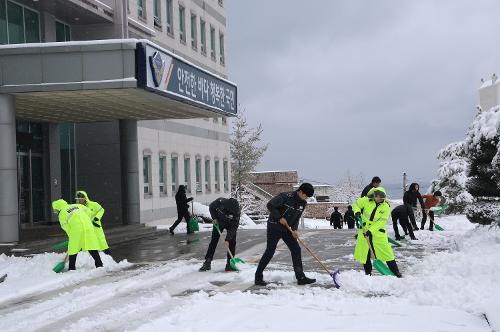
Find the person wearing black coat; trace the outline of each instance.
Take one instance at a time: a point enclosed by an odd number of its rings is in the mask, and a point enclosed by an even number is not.
[[[236,235],[239,224],[241,212],[240,206],[237,200],[233,198],[225,199],[227,198],[218,198],[209,205],[209,210],[214,223],[218,224],[221,234],[224,230],[228,230],[224,242],[224,246],[229,249],[233,256],[235,255],[236,245]],[[211,269],[211,263],[220,237],[219,233],[215,227],[213,227],[211,240],[205,257],[205,261],[199,271],[201,272],[206,271]],[[231,257],[229,253],[227,253],[227,261],[225,271],[234,271],[230,265],[230,261]]]
[[[381,183],[381,181],[380,177],[376,176],[372,178],[371,183],[366,186],[363,190],[361,194],[361,198],[362,197],[366,196],[371,189],[379,187]]]
[[[419,183],[412,183],[409,188],[404,194],[403,198],[403,202],[409,209],[409,217],[414,230],[418,230],[419,229],[416,223],[414,212],[413,210],[417,208],[417,200],[419,201],[424,214],[425,212],[425,208],[424,201],[419,191]]]
[[[355,227],[355,216],[351,206],[350,204],[347,208],[347,210],[344,215],[344,222],[346,222],[349,229],[354,229]]]
[[[190,218],[189,207],[188,203],[194,199],[191,197],[187,199],[186,193],[186,189],[184,185],[180,185],[176,194],[175,197],[177,208],[178,217],[174,224],[169,228],[170,234],[174,235],[174,230],[183,219],[185,219],[187,224],[187,234],[193,233],[189,231],[188,223]]]
[[[391,215],[396,240],[400,240],[401,238],[399,234],[398,223],[398,219],[406,235],[409,233],[411,239],[416,241],[416,239],[409,221],[409,215],[411,210],[412,213],[412,209],[405,205],[400,205],[392,210]]]
[[[274,197],[268,202],[267,207],[270,213],[267,224],[267,242],[266,249],[258,265],[255,275],[255,285],[264,286],[268,283],[263,280],[263,271],[271,260],[275,252],[279,239],[283,240],[291,252],[293,265],[295,276],[299,285],[304,285],[313,283],[317,280],[308,278],[304,275],[301,254],[301,249],[297,240],[299,236],[297,231],[300,218],[307,204],[306,199],[314,195],[314,187],[309,183],[302,183],[296,191],[288,192],[284,192]],[[290,227],[292,232],[287,228]]]
[[[338,207],[334,207],[334,212],[332,212],[330,219],[330,225],[334,227],[334,229],[342,229],[342,225],[343,221],[342,215],[339,211],[338,213]]]

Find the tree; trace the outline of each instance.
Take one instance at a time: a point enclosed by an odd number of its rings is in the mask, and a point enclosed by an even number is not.
[[[466,206],[472,202],[473,198],[466,189],[466,185],[468,178],[467,174],[469,169],[469,163],[465,153],[465,141],[459,141],[447,145],[439,152],[437,157],[440,162],[440,166],[438,170],[438,177],[432,181],[429,191],[432,193],[438,190],[442,192],[444,198],[449,206],[449,213],[463,213]]]
[[[360,174],[356,176],[351,175],[350,170],[347,170],[343,177],[341,179],[332,189],[330,195],[330,200],[336,202],[344,202],[351,203],[355,201],[360,195],[365,185],[364,182],[364,175]]]
[[[494,107],[487,111],[479,111],[469,129],[464,144],[464,150],[470,164],[468,172],[467,190],[474,198],[473,203],[466,207],[466,211],[467,217],[471,222],[483,224],[491,224],[495,222],[500,223],[500,105]]]
[[[238,114],[233,124],[233,130],[230,141],[231,147],[231,163],[232,181],[236,198],[239,199],[242,188],[246,183],[251,182],[252,178],[250,173],[254,171],[259,163],[264,153],[267,149],[267,145],[259,146],[261,139],[261,135],[263,131],[262,125],[260,124],[255,128],[250,128],[245,116],[244,111],[243,111]]]

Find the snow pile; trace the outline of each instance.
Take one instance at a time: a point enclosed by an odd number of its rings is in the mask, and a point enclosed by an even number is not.
[[[76,270],[58,274],[52,271],[53,267],[58,263],[64,260],[66,254],[54,253],[44,253],[28,257],[22,257],[8,256],[4,254],[0,254],[0,276],[4,274],[8,275],[5,281],[0,284],[0,303],[17,297],[42,291],[49,289],[54,289],[61,288],[89,279],[103,276],[110,272],[117,271],[128,267],[132,265],[125,260],[117,263],[110,256],[100,253],[104,268],[95,269],[94,262],[89,253],[79,253],[77,257]]]

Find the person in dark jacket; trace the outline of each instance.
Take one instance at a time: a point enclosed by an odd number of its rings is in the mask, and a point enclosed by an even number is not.
[[[297,191],[289,192],[284,192],[274,197],[268,202],[267,207],[270,212],[269,218],[267,224],[267,244],[266,249],[258,265],[255,275],[255,285],[264,286],[268,283],[263,280],[263,272],[266,267],[274,255],[279,239],[283,240],[291,252],[293,265],[295,276],[299,285],[304,285],[313,283],[317,280],[308,278],[304,275],[301,254],[301,249],[297,240],[299,236],[297,231],[300,218],[307,204],[306,199],[313,196],[314,192],[313,186],[309,183],[302,183]],[[292,228],[292,232],[289,231],[288,227]]]
[[[400,240],[401,238],[399,234],[398,221],[399,221],[403,230],[406,236],[409,233],[411,240],[417,240],[413,232],[412,227],[409,221],[409,214],[411,209],[406,205],[400,205],[392,210],[391,215],[396,240]]]
[[[354,229],[355,227],[355,218],[353,210],[351,205],[350,204],[347,208],[347,210],[344,215],[344,222],[347,223],[348,228],[350,229]]]
[[[376,188],[380,186],[381,182],[381,181],[380,177],[376,176],[374,178],[373,176],[371,183],[366,186],[363,190],[361,194],[361,197],[367,196],[368,192],[373,188]]]
[[[342,225],[343,221],[342,215],[339,211],[338,213],[338,207],[334,207],[334,212],[332,212],[330,219],[330,225],[334,227],[334,229],[342,229]]]
[[[225,229],[227,232],[224,243],[224,246],[229,249],[233,256],[235,255],[236,243],[236,235],[239,224],[241,212],[240,206],[237,200],[233,198],[225,199],[227,198],[218,198],[209,205],[209,210],[214,223],[217,223],[221,232]],[[201,272],[206,271],[211,269],[211,264],[220,236],[220,235],[215,226],[212,231],[212,237],[205,257],[205,261],[199,271]],[[227,261],[225,271],[236,271],[231,268],[230,263],[231,256],[227,252]]]
[[[409,188],[404,194],[403,199],[403,203],[409,207],[409,217],[414,231],[419,229],[416,223],[414,212],[413,210],[417,208],[417,200],[419,201],[424,214],[425,212],[425,208],[424,201],[419,191],[419,183],[412,183]]]
[[[169,228],[170,234],[174,235],[174,230],[183,219],[185,219],[187,224],[188,224],[190,217],[189,211],[189,207],[188,203],[194,199],[191,197],[187,199],[186,193],[186,189],[184,185],[180,185],[176,194],[175,197],[177,208],[178,217],[174,224]],[[190,234],[189,228],[187,225],[187,234]]]

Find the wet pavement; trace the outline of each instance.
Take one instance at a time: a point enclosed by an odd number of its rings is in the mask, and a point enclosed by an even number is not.
[[[201,232],[193,234],[188,234],[177,233],[173,236],[169,234],[146,238],[112,247],[112,256],[117,261],[126,259],[130,262],[143,264],[164,262],[182,259],[196,259],[203,260],[211,237],[211,232]],[[354,261],[353,256],[356,230],[344,229],[340,230],[320,229],[300,231],[301,237],[305,243],[324,263],[329,269],[340,268],[344,270],[348,269],[361,270],[362,265]],[[266,238],[266,229],[250,230],[238,230],[236,256],[242,258],[249,263],[257,263],[265,250]],[[404,274],[406,266],[426,255],[446,248],[424,246],[424,243],[402,241],[403,246],[394,250],[400,268]],[[271,263],[281,266],[285,269],[292,269],[290,252],[281,240]],[[310,254],[302,247],[302,255],[305,271],[318,271],[323,270]],[[213,259],[222,259],[226,256],[221,239]]]

